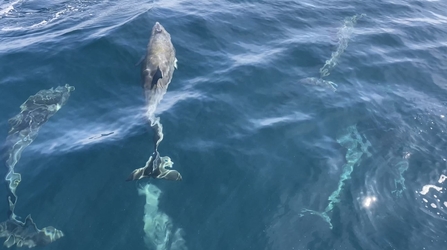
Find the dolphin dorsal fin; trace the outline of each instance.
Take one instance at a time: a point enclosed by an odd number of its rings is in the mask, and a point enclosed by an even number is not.
[[[159,79],[163,78],[162,72],[161,71],[159,67],[157,67],[157,69],[154,75],[153,76],[151,84],[151,89],[156,85]]]

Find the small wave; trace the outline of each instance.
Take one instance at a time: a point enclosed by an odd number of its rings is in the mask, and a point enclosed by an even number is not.
[[[109,143],[121,140],[141,131],[137,128],[145,123],[145,111],[144,107],[138,107],[130,106],[111,110],[94,120],[86,120],[83,116],[75,114],[76,126],[73,125],[73,120],[61,120],[56,123],[47,124],[52,133],[42,133],[41,137],[46,137],[46,139],[35,143],[30,146],[31,151],[46,155],[49,154],[62,154],[81,149],[87,146],[91,146],[102,143]],[[158,115],[168,111],[181,102],[193,99],[202,98],[197,92],[181,91],[173,91],[166,94],[162,103],[157,107],[156,114]],[[67,130],[59,129],[61,127],[71,128]]]
[[[0,18],[0,32],[6,33],[11,32],[26,32],[17,39],[2,43],[1,50],[10,50],[20,48],[44,41],[48,41],[74,31],[81,30],[86,28],[90,29],[93,27],[94,31],[89,35],[94,37],[103,36],[105,32],[120,26],[124,23],[139,15],[153,6],[153,3],[146,3],[125,1],[120,4],[112,4],[108,1],[81,2],[75,1],[68,4],[60,5],[51,5],[47,7],[43,11],[32,9],[14,8],[18,16],[13,20]],[[11,13],[11,8],[6,6],[0,11]],[[55,31],[49,28],[55,25],[59,25]],[[112,18],[113,23],[108,20],[111,16],[116,16],[119,18]],[[22,0],[19,0],[14,6],[18,6]],[[121,7],[126,4],[126,8]],[[45,32],[41,32],[44,28]],[[86,39],[89,37],[82,37]]]
[[[54,13],[46,13],[51,15],[48,17],[44,17],[41,15],[45,13],[40,13],[39,12],[39,16],[35,16],[28,13],[28,10],[20,10],[20,12],[25,12],[27,19],[20,19],[26,21],[22,22],[17,22],[18,26],[6,26],[1,28],[0,30],[5,32],[18,31],[27,31],[36,29],[44,27],[50,24],[55,23],[58,21],[62,21],[64,16],[68,15],[70,13],[75,12],[80,10],[80,7],[70,5],[66,5],[60,10],[58,10]],[[30,23],[24,23],[27,22],[32,22]],[[0,14],[1,17],[1,11]]]
[[[0,5],[0,20],[3,16],[7,15],[15,9],[14,7],[18,4],[22,2],[22,0],[15,0],[15,1],[3,4],[4,5]]]
[[[52,17],[47,20],[43,20],[40,22],[36,24],[31,25],[30,27],[31,29],[41,27],[53,22],[61,18],[61,16],[68,14],[70,12],[78,11],[79,9],[73,6],[69,5],[67,5],[66,8],[55,13]]]
[[[246,48],[246,52],[241,54],[229,56],[234,62],[235,66],[246,65],[254,65],[261,64],[268,65],[286,49],[280,48],[272,49],[268,46],[257,46],[253,44],[248,45],[250,46],[241,46]]]
[[[134,131],[136,126],[139,126],[144,121],[144,113],[143,109],[138,109],[131,107],[122,109],[118,112],[114,111],[103,115],[104,122],[81,121],[83,120],[81,118],[77,120],[76,124],[85,124],[82,126],[71,126],[66,124],[72,123],[69,121],[63,121],[58,124],[52,124],[55,126],[71,127],[74,129],[66,130],[54,129],[51,135],[46,135],[50,138],[40,143],[33,144],[30,148],[30,150],[43,154],[58,154],[69,152],[80,149],[86,146],[95,144],[115,141],[123,139]],[[114,122],[110,124],[109,119],[114,120]]]
[[[292,122],[308,120],[312,118],[312,116],[307,114],[298,112],[294,112],[294,114],[289,115],[285,116],[275,117],[266,118],[258,119],[252,119],[251,122],[256,129],[261,129],[261,128],[273,126],[279,123],[288,122]]]
[[[165,96],[163,102],[160,103],[157,107],[155,114],[158,115],[170,109],[180,102],[183,101],[190,99],[195,99],[202,98],[202,97],[198,92],[186,91],[169,91]]]

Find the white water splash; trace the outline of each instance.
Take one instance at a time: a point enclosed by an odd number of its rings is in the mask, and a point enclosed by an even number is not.
[[[1,27],[0,31],[8,32],[13,31],[33,30],[41,28],[53,23],[63,20],[64,16],[71,14],[69,13],[80,11],[81,6],[73,6],[68,4],[63,7],[64,8],[52,14],[51,13],[47,13],[51,15],[42,19],[35,19],[28,15],[30,20],[34,20],[30,23],[25,25],[23,23],[18,26],[12,25],[14,26],[7,26]],[[12,12],[17,4],[23,0],[18,0],[7,9],[3,10],[0,9],[0,18]]]
[[[419,193],[423,195],[425,195],[431,190],[429,189],[434,189],[439,192],[440,191],[442,190],[442,187],[440,187],[433,185],[426,185],[424,186],[423,186],[421,191]]]
[[[1,18],[6,15],[7,15],[14,10],[14,6],[15,6],[21,2],[23,0],[16,0],[16,1],[5,3],[1,5],[0,6],[0,18]]]
[[[447,176],[445,175],[441,175],[438,181],[438,183],[443,183],[447,178]]]
[[[420,193],[422,201],[425,203],[424,207],[432,213],[437,215],[441,219],[446,220],[446,212],[444,207],[447,207],[447,201],[445,201],[446,197],[444,190],[443,184],[447,177],[447,176],[442,174],[437,181],[439,185],[427,184],[422,187],[420,191],[416,191],[419,195]]]

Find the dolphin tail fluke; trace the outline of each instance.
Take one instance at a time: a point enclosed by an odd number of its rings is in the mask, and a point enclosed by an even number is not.
[[[178,171],[170,169],[168,170],[166,170],[156,177],[156,178],[169,180],[172,181],[180,181],[182,180],[182,176],[181,175]]]
[[[139,168],[134,170],[126,180],[127,181],[139,180],[139,179],[151,177],[149,175],[145,175],[145,171],[146,169],[144,166],[143,168]]]
[[[158,158],[158,154],[155,153],[154,155],[149,158],[144,167],[140,168],[134,170],[126,180],[127,181],[138,180],[144,178],[150,178],[148,177],[152,176],[154,167],[154,161]]]
[[[27,247],[29,248],[37,246],[44,246],[64,236],[63,232],[51,226],[46,227],[42,229],[38,229],[36,225],[32,220],[30,215],[28,215],[25,220],[25,223],[14,219],[8,219],[7,221],[0,223],[0,236],[7,238],[3,245],[9,248],[15,245],[18,247]]]

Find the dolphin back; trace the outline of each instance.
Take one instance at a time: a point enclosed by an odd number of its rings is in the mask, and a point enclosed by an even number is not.
[[[152,95],[145,94],[148,101],[156,95],[164,95],[168,86],[171,81],[175,67],[176,61],[175,55],[176,51],[172,43],[170,34],[166,31],[162,25],[157,22],[153,27],[151,35],[147,48],[147,53],[142,66],[143,88],[144,86],[145,91],[150,92]]]

